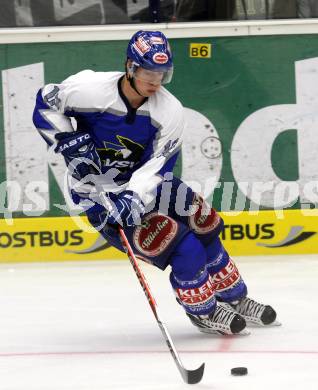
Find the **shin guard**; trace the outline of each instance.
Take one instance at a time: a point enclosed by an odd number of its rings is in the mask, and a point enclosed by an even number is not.
[[[207,248],[208,263],[207,268],[211,276],[216,295],[219,300],[226,302],[230,302],[242,299],[247,295],[247,288],[243,280],[237,267],[224,248],[219,238],[215,238]]]
[[[208,273],[205,268],[192,280],[184,281],[178,280],[171,272],[170,279],[171,285],[173,286],[176,296],[178,302],[183,306],[187,313],[195,315],[205,315],[210,313],[214,311],[216,306],[216,300],[211,276]]]
[[[183,306],[187,313],[198,315],[204,315],[215,311],[216,301],[212,280],[206,266],[206,251],[202,244],[193,233],[189,233],[178,246],[171,257],[171,263],[172,271],[170,275],[170,281],[176,295],[178,302]]]

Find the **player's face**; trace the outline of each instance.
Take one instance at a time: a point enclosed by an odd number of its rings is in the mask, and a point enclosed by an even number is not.
[[[135,80],[136,87],[138,90],[142,95],[147,97],[153,95],[160,88],[163,77],[163,72],[155,72],[147,70],[142,68],[138,68],[134,76]]]

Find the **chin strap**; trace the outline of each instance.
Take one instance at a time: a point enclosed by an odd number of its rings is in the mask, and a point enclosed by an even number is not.
[[[137,89],[135,85],[135,81],[133,77],[129,77],[126,73],[126,77],[129,82],[130,86],[134,89],[139,96],[146,97],[141,94],[140,93]]]

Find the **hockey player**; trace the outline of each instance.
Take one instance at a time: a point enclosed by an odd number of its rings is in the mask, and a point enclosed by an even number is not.
[[[87,69],[68,78],[60,84],[48,84],[38,92],[33,118],[34,124],[49,146],[63,155],[72,178],[70,191],[73,201],[83,207],[91,224],[116,248],[123,250],[116,226],[122,225],[135,254],[140,258],[162,269],[171,266],[170,282],[178,302],[184,309],[193,324],[202,332],[225,334],[244,334],[247,320],[264,326],[275,322],[276,314],[271,306],[261,304],[247,297],[247,288],[234,262],[229,256],[218,237],[224,225],[216,210],[209,207],[202,198],[172,173],[181,145],[184,126],[183,108],[179,101],[162,86],[170,82],[173,72],[173,61],[169,44],[163,33],[156,31],[139,31],[133,35],[128,45],[125,72],[95,72]],[[74,118],[76,122],[76,130],[69,119]]]

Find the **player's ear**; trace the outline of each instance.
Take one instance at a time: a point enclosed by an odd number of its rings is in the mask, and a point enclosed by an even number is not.
[[[132,62],[128,57],[125,64],[125,70],[127,79],[128,79],[132,78],[133,74],[133,64]]]

